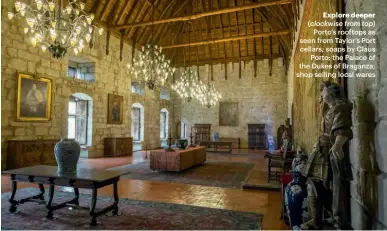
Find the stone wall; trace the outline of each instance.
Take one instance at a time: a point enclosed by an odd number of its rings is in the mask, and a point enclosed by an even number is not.
[[[95,82],[91,83],[66,77],[68,65],[68,56],[59,60],[52,57],[47,50],[44,54],[39,47],[33,48],[28,39],[24,34],[23,29],[14,21],[8,20],[7,15],[11,2],[2,2],[2,28],[1,32],[2,46],[2,77],[1,81],[2,87],[2,131],[1,135],[2,155],[2,169],[6,168],[7,140],[14,139],[57,139],[67,136],[68,98],[75,93],[85,93],[93,99],[92,145],[88,149],[88,158],[103,157],[103,141],[105,137],[126,137],[131,136],[131,106],[133,101],[130,87],[131,79],[126,67],[130,56],[124,54],[124,59],[120,62],[119,55],[119,40],[113,36],[110,38],[109,55],[105,53],[106,36],[97,37],[93,50],[86,46],[83,52],[78,55],[96,63],[95,74]],[[18,72],[28,73],[34,75],[52,79],[52,109],[51,122],[16,122],[16,100],[17,76]],[[149,140],[148,148],[159,147],[159,110],[164,107],[168,107],[169,103],[160,100],[159,91],[152,92],[148,91],[143,98],[147,122],[145,130],[145,139]],[[123,111],[123,124],[119,125],[107,124],[107,102],[109,93],[114,93],[123,96],[124,100]],[[131,54],[131,47],[125,43],[124,50],[125,54]]]
[[[320,133],[321,127],[321,112],[319,103],[320,89],[320,85],[326,78],[299,78],[295,75],[300,72],[305,73],[316,73],[329,70],[311,69],[300,69],[299,66],[300,63],[311,65],[312,62],[310,57],[312,54],[319,55],[329,55],[324,52],[324,54],[308,52],[300,52],[300,48],[305,48],[311,45],[318,48],[335,47],[335,44],[302,44],[298,42],[295,45],[295,49],[293,59],[291,63],[294,69],[289,69],[289,72],[294,72],[289,76],[292,76],[293,96],[292,103],[294,104],[293,113],[294,140],[296,144],[308,152],[310,152]],[[324,35],[317,36],[313,34],[313,28],[308,26],[308,20],[325,21],[323,20],[330,21],[327,19],[323,19],[323,12],[332,13],[336,12],[336,0],[328,0],[322,1],[306,0],[304,4],[302,20],[298,39],[315,39],[317,38],[326,39],[330,38],[335,39],[334,35]],[[334,64],[335,61],[332,60],[328,61],[313,61],[314,63],[321,64]],[[330,29],[332,28],[320,27],[319,30]],[[334,72],[333,68],[330,72]]]
[[[346,13],[376,13],[376,28],[361,28],[366,31],[376,29],[376,36],[366,36],[369,38],[377,38],[377,44],[361,44],[361,46],[372,48],[376,48],[377,59],[374,61],[348,61],[348,64],[372,64],[378,67],[375,71],[376,78],[348,78],[348,97],[354,103],[353,122],[354,139],[350,142],[350,151],[355,179],[352,183],[351,192],[352,201],[351,206],[352,224],[354,229],[387,229],[387,203],[386,199],[387,185],[387,102],[387,69],[386,65],[387,61],[387,2],[384,0],[345,0],[345,9]],[[356,52],[355,55],[363,55],[368,56],[372,54]],[[352,73],[363,72],[363,70],[347,70]],[[354,27],[353,30],[359,30],[359,28]],[[351,48],[357,45],[350,44]],[[348,38],[354,38],[354,36],[348,36]]]
[[[207,123],[212,124],[211,129],[211,133],[219,131],[220,137],[224,137],[241,138],[241,148],[247,148],[248,143],[247,128],[247,123],[262,123],[272,125],[272,133],[275,137],[277,129],[281,124],[284,124],[287,117],[287,82],[282,59],[275,59],[273,62],[273,74],[269,77],[269,69],[268,60],[258,61],[257,77],[254,79],[254,66],[252,61],[242,65],[242,76],[239,80],[239,64],[228,64],[228,77],[226,81],[225,74],[224,65],[213,65],[213,72],[214,83],[222,96],[221,101],[238,103],[238,126],[234,127],[228,126],[219,126],[219,104],[210,108],[201,105],[199,101],[195,100],[189,102],[180,100],[175,102],[175,122],[181,121],[183,117],[192,125],[196,123]],[[200,77],[202,81],[207,82],[207,78],[210,73],[208,66],[200,66]],[[195,66],[192,70],[196,70]],[[184,71],[181,68],[180,72]]]

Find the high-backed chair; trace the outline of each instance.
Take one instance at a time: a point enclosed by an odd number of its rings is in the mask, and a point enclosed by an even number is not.
[[[286,171],[287,168],[291,167],[292,160],[291,158],[287,158],[289,146],[291,144],[287,141],[284,141],[284,151],[278,155],[269,155],[268,158],[268,184],[273,177],[273,175],[275,180],[280,180],[280,177],[283,172]],[[277,169],[277,170],[277,171],[272,171],[273,168]],[[278,169],[280,169],[280,171],[279,172]]]

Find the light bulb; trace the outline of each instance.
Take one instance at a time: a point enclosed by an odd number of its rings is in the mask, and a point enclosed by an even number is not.
[[[56,34],[51,34],[51,39],[53,43],[56,39]]]
[[[63,44],[65,44],[66,40],[65,42],[65,39],[62,39],[61,42]]]
[[[90,34],[86,34],[85,38],[87,42],[90,42],[91,38],[91,35]]]
[[[38,10],[40,10],[41,9],[43,4],[41,0],[36,0],[36,5]]]
[[[20,9],[21,16],[23,16],[24,18],[25,14],[25,9],[21,8],[23,9]]]
[[[76,43],[76,38],[74,37],[72,38],[71,38],[70,42],[71,46],[74,46]]]
[[[37,38],[33,37],[31,39],[32,46],[35,47],[37,43],[36,39]]]
[[[10,12],[8,12],[8,19],[10,20],[14,17],[14,13]]]
[[[15,8],[16,12],[19,12],[21,8],[21,4],[18,0],[17,2],[15,2],[14,6],[15,4]]]
[[[56,21],[51,21],[51,25],[54,29],[56,25]]]
[[[78,14],[79,16],[80,11],[77,9],[75,11],[77,16]]]
[[[91,19],[94,20],[94,16],[95,18],[94,14],[90,14]]]
[[[48,3],[50,11],[54,11],[55,7],[55,3],[53,2],[49,2],[49,5]]]
[[[39,14],[37,16],[39,20],[41,20],[42,16],[43,15]]]
[[[105,29],[101,28],[99,30],[99,34],[102,35],[102,34],[104,30]]]
[[[81,10],[84,10],[85,6],[85,3],[81,2],[80,5]]]
[[[90,25],[92,22],[92,21],[91,17],[87,16],[86,19],[88,24]]]
[[[78,49],[76,48],[74,48],[74,52],[76,56],[78,53]]]
[[[93,29],[92,27],[89,27],[89,33],[92,33]]]
[[[72,9],[71,6],[67,6],[66,9],[67,14],[70,14]]]
[[[63,21],[63,25],[64,27],[68,24],[67,23],[66,21]]]
[[[43,52],[45,52],[47,48],[45,45],[42,45],[41,48]]]
[[[33,18],[27,18],[26,20],[29,27],[32,28],[33,27],[35,23],[35,19]]]
[[[79,34],[81,30],[81,27],[79,26],[78,25],[75,29],[77,34]]]
[[[27,34],[29,30],[29,28],[24,28],[24,33]]]

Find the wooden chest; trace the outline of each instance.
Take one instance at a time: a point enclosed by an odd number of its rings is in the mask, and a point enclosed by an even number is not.
[[[55,144],[61,140],[9,140],[7,150],[7,164],[6,169],[13,169],[26,167],[38,165],[57,165],[54,153]]]
[[[133,152],[133,142],[132,137],[115,137],[117,138],[112,137],[108,137],[104,139],[104,156],[106,157],[127,156],[131,156]]]

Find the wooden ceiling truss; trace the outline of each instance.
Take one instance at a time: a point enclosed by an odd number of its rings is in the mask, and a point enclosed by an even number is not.
[[[232,62],[232,68],[236,63],[239,68],[238,77],[242,78],[242,70],[248,61],[254,61],[254,77],[257,78],[258,60],[269,59],[270,76],[272,72],[273,59],[283,56],[284,64],[287,68],[299,16],[299,5],[303,0],[84,0],[86,4],[86,11],[95,14],[96,24],[106,28],[106,54],[109,54],[110,36],[113,35],[120,39],[120,61],[126,53],[123,51],[125,42],[133,46],[131,57],[135,57],[135,50],[152,42],[163,47],[163,52],[175,67],[186,67],[196,65],[198,69],[202,65],[209,65],[211,78],[213,81],[213,65],[221,63],[225,74],[224,78],[228,79],[228,64]],[[88,46],[93,47],[93,39]]]

